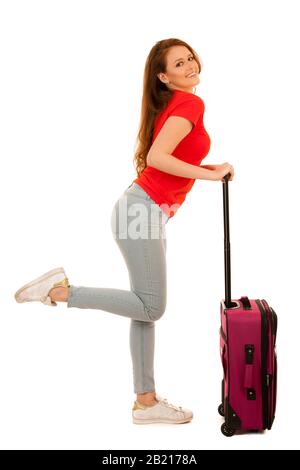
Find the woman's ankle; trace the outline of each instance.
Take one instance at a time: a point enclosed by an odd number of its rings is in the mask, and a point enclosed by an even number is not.
[[[66,302],[68,301],[69,293],[69,289],[68,287],[58,286],[60,287],[55,287],[50,290],[48,295],[50,296],[51,300],[57,302],[57,301],[62,302]]]
[[[148,392],[137,394],[136,400],[140,403],[147,406],[152,406],[156,404],[157,402],[156,396],[156,392],[155,391],[153,392]]]

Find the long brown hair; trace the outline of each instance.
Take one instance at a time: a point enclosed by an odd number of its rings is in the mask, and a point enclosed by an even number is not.
[[[154,128],[154,122],[156,117],[165,107],[175,91],[168,88],[157,76],[160,73],[166,73],[166,56],[170,47],[180,45],[187,47],[194,56],[199,68],[199,74],[201,71],[201,66],[199,58],[195,51],[185,42],[179,39],[173,38],[158,41],[152,48],[146,60],[143,81],[143,93],[141,107],[140,124],[138,134],[136,140],[134,159],[134,165],[138,178],[147,166],[146,159],[152,143],[152,139]]]

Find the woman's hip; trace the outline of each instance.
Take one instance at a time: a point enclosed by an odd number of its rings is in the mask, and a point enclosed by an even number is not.
[[[132,239],[142,238],[147,239],[155,239],[165,237],[165,225],[168,220],[168,216],[162,210],[144,190],[134,183],[123,194],[114,205],[111,216],[111,223],[113,234],[121,234]]]

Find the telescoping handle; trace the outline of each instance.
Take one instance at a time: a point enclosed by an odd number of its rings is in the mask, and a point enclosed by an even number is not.
[[[223,205],[224,227],[224,255],[225,277],[225,304],[228,309],[232,306],[231,299],[231,270],[230,247],[230,242],[229,219],[229,207],[228,186],[228,182],[231,176],[230,172],[222,178],[223,187]]]

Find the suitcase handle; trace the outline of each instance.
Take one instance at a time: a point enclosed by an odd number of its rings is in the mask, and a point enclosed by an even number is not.
[[[256,393],[254,387],[253,389],[254,379],[254,354],[255,348],[253,344],[246,344],[245,347],[245,361],[244,384],[244,388],[246,389],[247,399],[248,400],[255,400],[256,398]]]
[[[231,174],[229,173],[224,176],[222,181],[227,182],[228,182],[231,176]]]
[[[246,296],[244,296],[240,298],[240,302],[241,301],[243,306],[243,310],[252,310],[251,304],[248,297]]]
[[[234,306],[231,300],[231,273],[230,250],[230,244],[229,221],[229,207],[228,186],[228,182],[232,174],[227,173],[222,180],[223,186],[223,207],[224,229],[224,256],[225,278],[225,305],[228,309]]]
[[[253,388],[253,364],[245,364],[245,368],[244,383],[244,388],[249,389]]]
[[[224,255],[225,277],[225,305],[227,308],[231,308],[235,307],[235,303],[231,299],[231,265],[230,242],[229,219],[229,199],[228,182],[232,174],[228,173],[224,177],[222,181],[223,183],[223,203],[224,225]],[[243,296],[240,300],[243,306],[243,310],[252,310],[251,304],[247,296]]]

